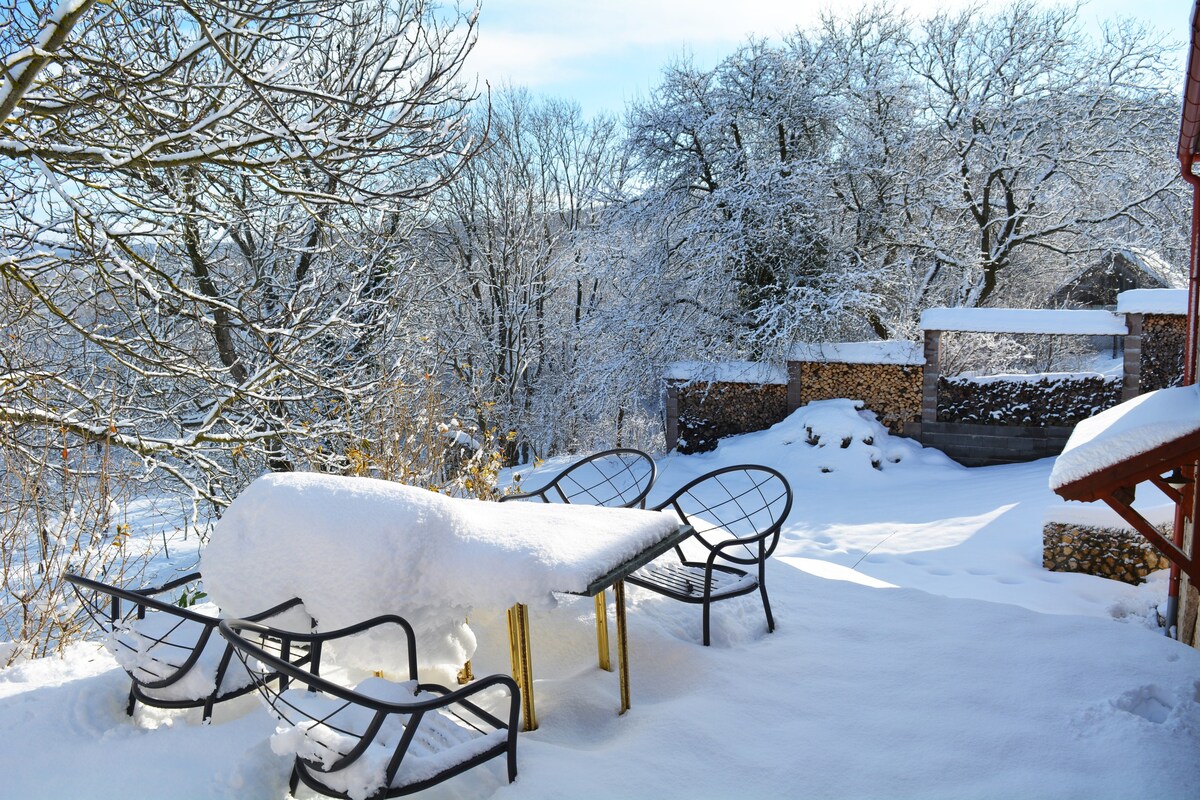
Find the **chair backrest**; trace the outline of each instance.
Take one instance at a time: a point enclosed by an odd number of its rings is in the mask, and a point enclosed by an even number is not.
[[[616,448],[593,454],[572,464],[538,490],[505,497],[501,500],[530,499],[550,503],[561,503],[613,507],[642,507],[655,479],[656,466],[652,458],[642,451],[629,448]]]
[[[696,535],[688,538],[697,540],[710,550],[719,549],[721,557],[737,563],[752,564],[770,556],[778,543],[779,533],[792,505],[793,497],[791,488],[784,476],[774,469],[758,465],[737,465],[716,470],[692,480],[655,508],[659,510],[672,509],[694,528]]]

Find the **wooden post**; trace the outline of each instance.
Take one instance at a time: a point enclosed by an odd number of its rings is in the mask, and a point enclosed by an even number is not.
[[[787,363],[787,403],[786,410],[789,415],[803,405],[802,396],[802,379],[804,363],[800,361],[790,360]]]

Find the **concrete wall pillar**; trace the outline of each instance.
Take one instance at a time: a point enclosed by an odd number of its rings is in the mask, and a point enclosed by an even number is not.
[[[1126,317],[1126,322],[1129,333],[1124,337],[1123,372],[1121,398],[1122,402],[1132,399],[1140,394],[1140,379],[1142,355],[1142,340],[1144,317],[1139,313],[1128,313]]]
[[[668,382],[666,389],[666,445],[668,452],[673,451],[677,445],[679,429],[678,420],[678,401],[679,389],[676,383]]]
[[[925,366],[923,371],[922,390],[921,419],[922,425],[937,423],[937,396],[940,373],[940,347],[941,331],[925,330],[924,349]]]

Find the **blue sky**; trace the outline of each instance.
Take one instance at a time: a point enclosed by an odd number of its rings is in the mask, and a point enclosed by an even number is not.
[[[662,67],[682,53],[690,53],[699,65],[712,66],[751,34],[772,37],[814,22],[820,10],[832,4],[807,0],[483,0],[479,40],[468,66],[495,87],[507,81],[543,94],[576,100],[588,115],[604,111],[621,114],[627,100],[640,96],[657,83]],[[1080,14],[1087,24],[1120,15],[1135,17],[1168,34],[1177,42],[1181,69],[1192,0],[1090,0]],[[961,8],[968,0],[909,0],[906,4],[917,16],[926,16],[937,8]]]

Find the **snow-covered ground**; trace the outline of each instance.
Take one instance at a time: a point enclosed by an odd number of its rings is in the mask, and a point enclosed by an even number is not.
[[[1048,510],[1062,504],[1046,487],[1053,462],[966,470],[934,451],[892,437],[840,400],[808,406],[769,431],[724,440],[714,453],[663,456],[652,502],[697,475],[726,464],[750,462],[774,465],[790,479],[797,498],[767,578],[778,629],[769,635],[756,596],[720,603],[714,610],[713,647],[700,646],[700,610],[631,588],[629,608],[632,711],[619,718],[617,675],[597,669],[591,600],[564,597],[555,608],[534,611],[531,626],[539,730],[519,736],[519,780],[509,787],[498,760],[433,789],[426,796],[473,798],[651,797],[726,798],[1200,798],[1200,654],[1165,637],[1152,624],[1166,588],[1163,575],[1141,587],[1041,569],[1041,527]],[[123,712],[128,682],[99,644],[75,647],[65,659],[38,660],[0,672],[0,796],[28,798],[281,798],[286,794],[287,761],[270,750],[273,721],[252,696],[217,708],[212,726],[198,724],[199,713]],[[509,670],[503,609],[474,609],[476,675]],[[550,475],[562,461],[538,469]]]

